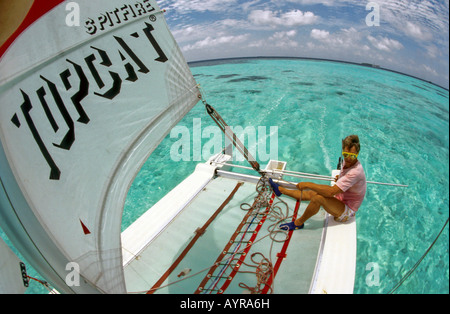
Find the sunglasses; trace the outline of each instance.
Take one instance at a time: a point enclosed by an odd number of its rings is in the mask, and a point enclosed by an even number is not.
[[[358,156],[358,154],[351,153],[347,152],[342,152],[342,154],[344,158],[351,157],[353,160],[357,158]]]

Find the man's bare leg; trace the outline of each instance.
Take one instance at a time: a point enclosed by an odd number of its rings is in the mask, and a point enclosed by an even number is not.
[[[283,194],[294,198],[298,200],[309,201],[310,202],[303,215],[295,221],[295,225],[300,226],[310,218],[318,213],[321,206],[330,214],[335,217],[340,217],[344,213],[345,209],[345,204],[339,200],[333,197],[330,198],[322,196],[311,190],[307,190],[301,191],[297,189],[288,189],[280,186],[279,191]]]
[[[311,199],[309,204],[305,210],[304,214],[299,218],[295,221],[295,225],[300,226],[310,218],[318,213],[321,206],[330,214],[335,217],[340,217],[344,213],[345,209],[345,204],[339,200],[333,197],[330,198],[322,196],[316,193]]]
[[[295,189],[288,189],[281,186],[279,186],[279,191],[283,194],[295,198],[293,199],[301,200],[299,199],[306,201],[310,201],[313,196],[316,195],[317,195],[317,193],[311,190],[299,191],[301,190]]]

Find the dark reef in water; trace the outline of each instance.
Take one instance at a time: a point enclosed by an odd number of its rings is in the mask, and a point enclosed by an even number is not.
[[[192,67],[201,66],[212,66],[220,64],[233,63],[249,63],[253,60],[263,59],[272,60],[297,60],[322,61],[349,64],[366,67],[372,68],[375,70],[382,70],[391,72],[407,76],[423,81],[443,89],[449,91],[449,89],[445,87],[439,85],[430,81],[425,80],[419,77],[397,71],[366,63],[359,63],[340,60],[326,59],[318,58],[296,57],[287,57],[279,56],[275,57],[267,56],[258,56],[256,57],[245,57],[227,58],[207,60],[204,60],[188,62],[188,65]]]
[[[245,90],[242,92],[249,94],[258,94],[262,93],[262,91],[258,90]]]
[[[215,78],[218,79],[222,79],[229,78],[237,76],[239,76],[239,74],[227,74],[225,75],[220,75]]]
[[[229,83],[241,82],[246,81],[256,81],[269,80],[270,78],[263,76],[247,76],[245,77],[234,79],[227,81]]]

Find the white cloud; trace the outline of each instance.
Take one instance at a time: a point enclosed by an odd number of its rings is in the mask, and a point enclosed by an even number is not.
[[[288,12],[281,15],[282,25],[289,26],[296,26],[312,24],[316,23],[318,19],[318,17],[311,12],[307,12],[303,13],[302,11],[298,10],[293,10]]]
[[[249,22],[244,20],[225,19],[212,22],[208,22],[197,24],[190,24],[184,25],[180,24],[178,28],[172,31],[172,35],[173,34],[178,43],[185,43],[197,41],[204,38],[213,36],[216,37],[223,37],[227,35],[238,35],[242,33],[242,31],[250,28]],[[236,30],[238,31],[236,34]]]
[[[332,48],[351,48],[358,44],[361,37],[361,34],[354,28],[352,27],[348,29],[343,29],[331,35],[328,31],[316,29],[313,29],[310,34],[310,37],[323,43]]]
[[[430,45],[425,47],[426,51],[428,57],[433,58],[433,59],[439,57],[437,56],[441,56],[441,52],[440,52],[439,48],[434,45]]]
[[[208,11],[217,12],[224,11],[228,10],[231,6],[236,6],[238,1],[236,0],[210,0],[206,1],[202,0],[175,0],[168,4],[169,8],[177,10],[180,13],[184,13],[192,11],[197,11],[201,12]]]
[[[366,36],[364,33],[359,31],[352,27],[346,29],[342,29],[338,32],[332,33],[326,30],[316,29],[311,30],[310,37],[316,41],[314,41],[309,43],[307,47],[311,50],[320,51],[322,54],[331,51],[335,52],[334,56],[341,55],[341,59],[350,56],[364,57],[363,61],[372,60],[386,60],[390,56],[386,53],[391,53],[397,50],[403,49],[404,47],[399,41],[386,37],[381,36],[375,37],[371,35]]]
[[[253,5],[259,4],[261,0],[256,0],[252,1],[248,1],[241,4],[241,7],[244,12],[246,12],[250,10],[250,7],[255,6]]]
[[[307,25],[316,23],[318,21],[319,17],[315,15],[311,12],[303,12],[299,10],[295,9],[285,13],[275,12],[268,10],[254,10],[249,14],[248,18],[250,22],[256,25],[263,26],[268,26],[273,28],[279,26],[293,27],[296,26]]]
[[[406,35],[407,35],[415,39],[417,39],[423,41],[428,41],[432,39],[434,39],[433,38],[432,34],[419,25],[413,23],[409,21],[407,21],[403,30]]]
[[[287,31],[276,32],[268,38],[254,41],[249,43],[248,47],[255,48],[262,48],[267,47],[268,43],[270,43],[270,46],[284,49],[288,49],[297,48],[299,45],[295,38],[297,35],[297,30],[291,30]]]
[[[329,38],[330,34],[328,31],[316,29],[313,29],[311,32],[311,37],[315,39],[323,41]]]
[[[186,25],[172,32],[178,43],[185,43],[189,42],[196,41],[203,39],[211,35],[211,30],[215,31],[212,33],[217,33],[222,31],[219,26],[218,28],[215,22],[213,25],[198,24],[196,25]]]
[[[297,33],[297,31],[293,30],[285,32],[279,32],[275,33],[273,37],[276,38],[287,38],[294,37]]]
[[[449,0],[248,0],[157,0],[161,7],[168,9],[167,19],[176,39],[184,49],[187,60],[195,60],[244,55],[285,55],[315,57],[337,59],[358,62],[371,62],[418,76],[428,77],[435,74],[441,85],[448,85],[448,52]],[[365,17],[369,12],[366,8],[367,3],[373,1],[380,5],[380,27],[368,27],[365,23]],[[430,68],[423,68],[424,63]]]
[[[294,38],[297,34],[298,33],[294,30],[290,30],[292,31],[287,31],[277,32],[272,35],[269,39],[270,42],[273,42],[276,47],[285,48],[293,48],[298,47],[298,43]]]
[[[335,0],[287,0],[288,2],[301,4],[302,5],[311,5],[322,4],[327,6],[331,6],[335,4]]]
[[[438,76],[438,74],[436,70],[426,65],[423,65],[423,67],[425,71],[433,76]]]
[[[449,0],[373,0],[380,5],[381,11],[380,15],[381,23],[389,27],[392,27],[394,32],[398,35],[403,34],[413,39],[418,42],[429,41],[435,41],[446,37],[448,43],[449,15]]]
[[[393,51],[394,50],[399,50],[403,48],[403,46],[399,41],[385,37],[381,37],[381,36],[376,38],[370,35],[367,38],[374,48],[375,48],[382,51],[389,52]]]
[[[352,7],[360,6],[364,7],[371,1],[377,3],[380,7],[380,18],[381,22],[384,27],[391,27],[393,31],[402,33],[417,41],[430,41],[446,34],[448,39],[449,19],[449,0],[368,0],[368,1],[354,0],[285,0],[291,3],[299,4],[304,6],[321,4],[326,6],[341,7],[345,6]]]
[[[247,40],[249,36],[248,34],[244,34],[235,36],[231,35],[227,35],[216,37],[212,37],[208,36],[202,40],[198,41],[193,44],[187,45],[181,48],[183,51],[198,50],[213,48],[220,46],[232,45],[236,44],[241,43]]]

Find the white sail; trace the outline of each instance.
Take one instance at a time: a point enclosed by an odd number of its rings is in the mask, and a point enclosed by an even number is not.
[[[23,293],[26,291],[28,279],[26,277],[24,282],[23,274],[27,275],[26,274],[25,270],[25,265],[21,261],[1,238],[0,239],[0,294]]]
[[[128,189],[141,166],[174,125],[198,102],[200,94],[188,66],[169,30],[162,13],[154,0],[105,0],[99,1],[81,0],[71,3],[75,7],[67,6],[68,2],[53,0],[56,6],[38,18],[8,46],[0,61],[0,132],[1,190],[0,216],[2,227],[15,245],[37,270],[47,275],[46,279],[63,292],[85,292],[122,293],[126,292],[123,274],[120,237],[123,206]],[[81,278],[79,285],[67,285],[66,278],[74,269],[66,265],[78,265]],[[40,2],[50,2],[46,0],[36,0],[31,10]],[[79,12],[80,26],[76,24]]]

